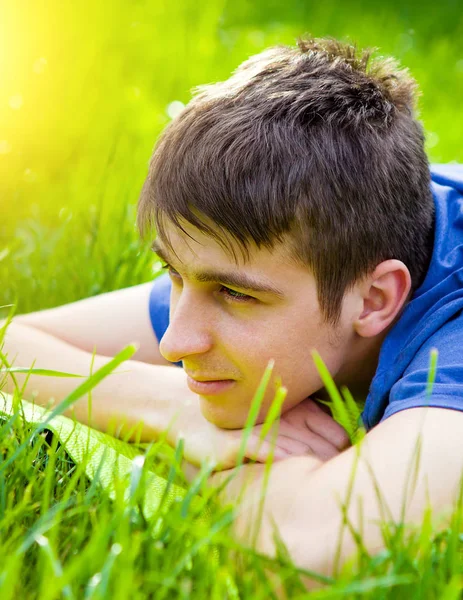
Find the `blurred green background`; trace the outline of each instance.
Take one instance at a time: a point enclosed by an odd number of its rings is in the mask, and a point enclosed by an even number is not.
[[[192,86],[226,78],[242,60],[272,44],[293,42],[304,33],[348,39],[360,45],[380,48],[378,54],[396,56],[418,80],[422,93],[419,106],[427,134],[427,149],[432,162],[462,161],[463,24],[461,0],[444,0],[438,3],[390,1],[384,3],[298,0],[275,1],[211,0],[200,4],[191,0],[110,0],[72,2],[68,0],[3,0],[0,4],[0,282],[0,305],[17,302],[19,312],[35,310],[151,279],[158,269],[154,258],[139,241],[135,227],[135,206],[155,140],[178,106],[188,101]]]

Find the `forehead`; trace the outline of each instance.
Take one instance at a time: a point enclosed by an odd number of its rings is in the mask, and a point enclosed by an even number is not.
[[[213,261],[236,268],[251,267],[257,264],[263,266],[268,263],[277,262],[282,265],[293,261],[289,242],[275,244],[272,248],[258,247],[252,240],[244,245],[235,240],[227,231],[218,227],[209,219],[202,216],[201,220],[209,230],[203,231],[183,219],[179,220],[178,224],[168,220],[163,220],[162,227],[157,238],[151,247],[155,252],[159,250],[181,262],[186,262],[187,259]]]

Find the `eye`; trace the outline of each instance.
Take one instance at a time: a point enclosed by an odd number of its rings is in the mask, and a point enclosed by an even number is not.
[[[237,302],[249,302],[255,300],[254,298],[245,294],[236,291],[221,285],[220,293],[224,295],[227,298]]]
[[[256,301],[253,297],[236,291],[225,286],[221,286],[219,292],[221,294],[228,300],[226,301],[232,301],[236,303],[240,303]],[[163,262],[162,265],[162,269],[168,271],[170,276],[181,280],[181,276],[172,266],[167,263]]]
[[[171,275],[175,277],[180,277],[179,273],[172,267],[167,263],[164,262],[160,264],[162,264],[162,268],[163,270],[167,270],[169,273]]]

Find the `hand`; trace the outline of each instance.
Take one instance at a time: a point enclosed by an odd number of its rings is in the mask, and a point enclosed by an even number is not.
[[[278,439],[280,447],[284,441],[279,439],[284,435],[292,440],[299,440],[309,448],[308,453],[324,461],[329,460],[351,445],[350,440],[344,428],[340,425],[316,402],[312,398],[307,398],[296,406],[285,413],[281,416]],[[297,451],[290,454],[299,454]]]
[[[323,461],[330,459],[349,446],[349,439],[344,429],[314,401],[309,398],[284,414],[264,440],[260,439],[262,424],[253,428],[247,442],[243,458],[265,463],[274,445],[274,457],[276,461],[293,456],[310,455]],[[199,397],[194,394],[189,403],[184,405],[182,412],[174,423],[168,439],[174,446],[181,437],[184,441],[184,453],[186,460],[197,466],[207,459],[212,462],[215,470],[231,468],[237,464],[243,436],[243,430],[229,430],[221,429],[206,420],[201,413],[199,406]],[[279,429],[275,440],[275,427]]]
[[[180,440],[183,440],[184,450],[184,459],[194,465],[199,465],[208,460],[216,471],[236,467],[239,458],[244,433],[243,429],[233,430],[219,428],[205,419],[200,410],[199,397],[195,394],[181,408],[167,433],[167,440],[172,446],[176,446]],[[275,444],[272,439],[272,432],[268,434],[266,439],[261,440],[260,435],[261,425],[251,431],[244,450],[244,461],[253,460],[264,463],[274,447],[274,460],[280,460],[289,456],[293,453],[303,454],[308,451],[307,445],[301,442],[284,437],[281,448],[277,440]],[[194,468],[190,473],[195,473]]]

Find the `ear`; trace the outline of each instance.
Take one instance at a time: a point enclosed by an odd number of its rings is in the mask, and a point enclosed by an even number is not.
[[[360,292],[363,302],[360,314],[354,323],[354,329],[361,337],[374,337],[386,329],[394,320],[408,299],[411,288],[411,278],[409,270],[403,262],[395,259],[390,259],[379,264],[373,273],[364,279],[360,285]]]

